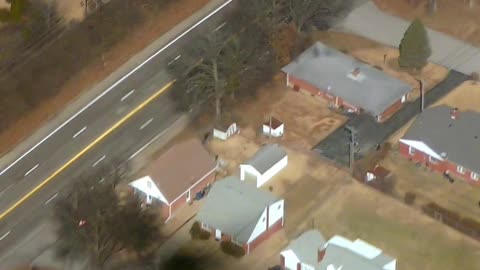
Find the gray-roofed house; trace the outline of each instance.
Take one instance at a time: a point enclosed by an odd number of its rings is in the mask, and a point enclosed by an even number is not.
[[[480,152],[480,113],[472,111],[467,111],[461,112],[457,109],[444,105],[434,107],[428,108],[417,117],[399,143],[399,150],[402,155],[416,163],[423,164],[436,171],[450,175],[452,174],[460,177],[471,183],[479,184],[480,172],[480,162],[478,156]]]
[[[291,87],[296,91],[301,91],[327,100],[331,106],[341,107],[350,112],[359,113],[364,111],[370,114],[379,122],[383,122],[400,109],[407,99],[412,87],[398,79],[391,76],[379,70],[325,45],[317,42],[281,70],[287,75],[287,86]]]
[[[293,241],[280,253],[281,265],[286,269],[295,270],[299,269],[312,270],[396,270],[396,259],[384,254],[382,250],[364,241],[359,239],[352,241],[341,236],[335,236],[326,242],[320,232],[316,230],[309,230]]]
[[[283,227],[284,223],[284,200],[276,197],[272,194],[266,191],[259,189],[252,185],[246,183],[233,176],[230,176],[214,183],[205,200],[204,204],[195,218],[201,223],[202,229],[212,232],[217,240],[230,241],[244,248],[247,254],[256,247],[269,236]]]
[[[288,157],[287,153],[280,145],[276,144],[266,144],[259,149],[250,159],[240,165],[240,179],[244,181],[255,181],[258,187],[262,186],[265,183],[287,166],[288,162]]]

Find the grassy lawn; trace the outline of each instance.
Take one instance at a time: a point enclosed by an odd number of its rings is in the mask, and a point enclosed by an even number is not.
[[[336,208],[337,212],[328,210],[331,205],[325,204],[318,219],[323,221],[317,226],[330,236],[334,234],[344,235],[352,239],[361,238],[383,249],[389,254],[397,258],[398,269],[430,269],[440,270],[463,269],[480,269],[479,244],[457,233],[443,225],[422,215],[416,211],[376,192],[355,184],[344,189],[341,196],[337,196],[337,200],[332,199],[330,204],[337,204],[342,200],[342,206]]]

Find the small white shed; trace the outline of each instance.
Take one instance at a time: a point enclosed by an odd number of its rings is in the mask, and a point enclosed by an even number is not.
[[[275,137],[280,137],[283,135],[284,131],[284,123],[282,122],[278,119],[274,117],[272,117],[269,119],[263,124],[262,129],[264,135]]]
[[[287,166],[288,162],[288,157],[286,151],[282,147],[277,144],[267,144],[260,148],[255,154],[252,158],[245,162],[240,165],[240,178],[242,181],[249,180],[255,181],[258,187],[262,186],[265,183]]]
[[[216,125],[214,129],[213,130],[213,135],[214,137],[222,140],[226,140],[236,133],[238,133],[239,130],[237,125],[236,122],[234,122],[227,125]]]

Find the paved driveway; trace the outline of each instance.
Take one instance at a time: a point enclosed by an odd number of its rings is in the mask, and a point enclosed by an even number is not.
[[[378,9],[371,0],[355,8],[334,30],[353,33],[378,42],[397,48],[410,22],[386,13]],[[430,61],[469,75],[473,72],[480,72],[480,49],[440,32],[429,29],[427,29],[430,40],[432,51],[432,55]]]
[[[339,165],[348,166],[349,160],[349,148],[350,134],[343,128],[347,125],[355,128],[358,133],[357,138],[359,145],[355,158],[358,159],[365,157],[368,153],[374,149],[377,144],[381,144],[391,136],[395,132],[420,112],[420,98],[415,101],[407,104],[403,108],[384,123],[382,124],[377,123],[372,117],[366,114],[356,115],[346,122],[345,125],[339,128],[313,148],[323,156]],[[456,71],[450,71],[449,75],[440,83],[426,93],[425,100],[425,108],[434,103],[466,80],[469,76]]]

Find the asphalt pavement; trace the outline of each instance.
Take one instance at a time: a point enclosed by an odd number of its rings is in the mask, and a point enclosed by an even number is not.
[[[148,99],[173,80],[166,68],[171,61],[181,57],[181,48],[190,44],[194,38],[214,29],[223,22],[225,12],[230,8],[225,0],[212,1],[203,9],[165,35],[127,63],[130,67],[122,67],[122,73],[117,72],[99,84],[103,89],[96,89],[75,101],[70,107],[78,107],[76,111],[71,108],[46,125],[48,129],[44,128],[27,140],[14,151],[2,157],[0,171],[0,213],[3,213],[43,181],[44,185],[26,200],[0,219],[0,263],[2,270],[8,266],[7,261],[15,263],[34,258],[21,258],[17,247],[38,232],[48,224],[53,202],[83,174],[114,161],[128,160],[159,134],[167,128],[180,116],[167,90],[112,131],[111,127],[123,120]],[[108,130],[109,134],[80,156],[78,154]],[[76,156],[74,163],[59,172],[59,168]],[[44,180],[58,172],[47,184]]]
[[[348,32],[394,47],[398,47],[406,29],[410,26],[410,22],[401,18],[391,15],[379,9],[374,2],[370,1],[359,1],[358,6],[340,23],[336,26],[336,30]],[[429,59],[430,61],[469,75],[473,72],[478,72],[480,69],[480,49],[463,41],[438,31],[427,28],[432,54]]]

